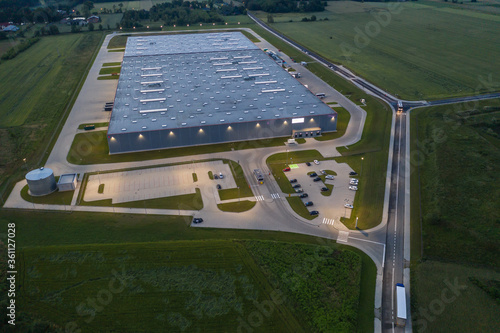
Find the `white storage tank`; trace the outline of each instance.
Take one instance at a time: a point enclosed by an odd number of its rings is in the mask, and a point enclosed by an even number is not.
[[[26,178],[29,188],[30,194],[33,196],[40,196],[47,195],[57,190],[57,186],[53,171],[50,169],[41,167],[41,168],[33,170],[26,174]]]

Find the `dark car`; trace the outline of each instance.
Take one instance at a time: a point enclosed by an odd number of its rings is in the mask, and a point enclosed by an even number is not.
[[[313,202],[311,201],[307,202],[305,202],[305,206],[313,206]]]
[[[317,215],[320,213],[317,211],[312,211],[311,210],[310,215]]]
[[[198,224],[198,223],[202,223],[203,221],[203,219],[201,218],[194,218],[193,221],[193,223]]]
[[[290,183],[296,183],[297,181],[297,179],[292,179],[291,178]]]
[[[287,167],[283,169],[283,172],[286,172],[291,170],[290,167]]]
[[[318,174],[314,172],[308,175],[311,177],[316,177],[317,175]]]
[[[311,166],[311,163],[310,162],[306,162],[307,167],[308,166]]]
[[[326,192],[324,191],[328,191],[330,190],[326,187],[322,187],[321,190],[321,191]]]
[[[300,198],[304,198],[308,197],[308,194],[306,193],[304,193],[299,196]]]
[[[297,184],[293,185],[293,188],[299,188],[302,186],[300,184]]]
[[[315,182],[321,181],[321,178],[319,177],[317,177],[312,180]]]
[[[349,173],[350,176],[354,176],[358,174],[357,173],[353,171]]]
[[[214,174],[213,178],[214,176],[214,179],[219,179],[219,176],[216,174]]]
[[[217,184],[216,187],[219,191],[221,189],[221,185],[219,184]]]

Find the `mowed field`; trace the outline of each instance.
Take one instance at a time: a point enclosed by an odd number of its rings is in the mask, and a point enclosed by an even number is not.
[[[434,2],[382,3],[339,2],[330,2],[325,12],[304,14],[275,14],[273,27],[322,56],[335,62],[340,63],[382,88],[403,98],[412,100],[435,99],[451,96],[470,95],[500,90],[499,83],[486,86],[481,82],[488,81],[487,76],[497,74],[500,67],[500,35],[498,31],[500,16],[491,15],[469,10],[461,10]],[[300,22],[303,16],[309,17],[313,14],[317,16],[318,22]],[[262,20],[266,21],[267,13],[256,13]],[[319,21],[327,16],[328,21]]]
[[[328,323],[334,327],[355,329],[360,289],[361,259],[354,253],[323,246],[285,243],[211,240],[207,241],[182,241],[105,245],[88,245],[28,248],[20,252],[19,261],[22,265],[22,290],[18,298],[20,308],[35,317],[63,328],[77,327],[83,331],[151,332],[156,331],[224,332],[253,329],[263,332],[308,332]],[[305,292],[316,297],[312,301],[302,296]],[[291,254],[288,259],[284,258],[285,253]]]
[[[412,310],[415,330],[437,332],[451,331],[456,332],[497,332],[500,328],[498,296],[500,292],[499,256],[500,250],[500,186],[498,182],[498,166],[500,162],[500,129],[498,125],[500,110],[500,99],[412,110],[411,127],[411,184],[412,284]],[[449,288],[449,283],[462,286],[459,290],[453,292],[451,301],[445,300],[442,308],[437,306]],[[483,289],[471,282],[475,280],[489,287]]]

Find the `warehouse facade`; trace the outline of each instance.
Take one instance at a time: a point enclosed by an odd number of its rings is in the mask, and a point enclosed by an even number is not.
[[[126,49],[107,136],[110,154],[237,141],[243,141],[276,137],[309,137],[336,130],[337,113],[321,101],[242,34],[238,32],[156,36],[128,37]]]

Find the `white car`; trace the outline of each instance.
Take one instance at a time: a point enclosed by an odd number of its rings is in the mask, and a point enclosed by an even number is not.
[[[353,205],[351,204],[346,203],[345,205],[344,203],[344,207],[348,208],[353,209]]]
[[[317,165],[318,165],[321,163],[317,160],[312,161]]]
[[[349,186],[349,189],[355,191],[359,190],[358,189],[358,187],[356,186]]]
[[[224,177],[222,173],[219,173],[219,178],[221,179],[225,178]]]
[[[324,175],[326,175],[326,171],[324,170],[320,170],[320,173]]]
[[[349,184],[353,185],[357,185],[360,183],[356,180],[355,182],[355,180],[351,180]]]
[[[328,179],[333,180],[334,178],[334,176],[332,175],[327,175],[326,174],[325,179]]]

